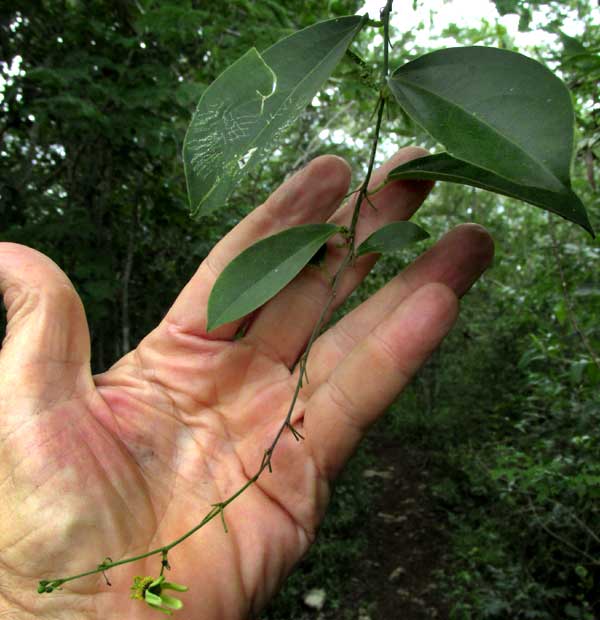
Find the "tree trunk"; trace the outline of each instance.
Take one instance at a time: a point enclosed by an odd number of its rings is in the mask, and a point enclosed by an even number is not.
[[[129,304],[129,286],[131,277],[135,247],[135,241],[139,218],[139,204],[137,196],[130,228],[122,280],[121,311],[121,352],[124,356],[131,350],[131,330]]]

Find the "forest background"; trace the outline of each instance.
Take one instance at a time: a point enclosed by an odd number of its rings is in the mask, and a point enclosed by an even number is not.
[[[489,228],[497,243],[496,262],[464,302],[458,325],[410,387],[375,428],[339,484],[317,544],[264,616],[264,620],[407,618],[600,619],[600,244],[572,224],[506,198],[457,185],[438,184],[417,219],[436,239],[459,222],[475,221]],[[212,245],[288,175],[314,157],[329,152],[349,160],[358,179],[365,168],[375,94],[360,80],[354,63],[344,62],[266,162],[240,186],[227,209],[194,222],[189,216],[180,152],[186,128],[201,93],[216,76],[251,46],[263,49],[293,30],[336,15],[352,14],[363,6],[357,0],[233,0],[222,3],[187,0],[19,0],[0,3],[0,238],[30,245],[52,257],[72,279],[85,304],[91,329],[94,371],[101,371],[130,349],[155,325]],[[572,90],[577,119],[574,188],[586,205],[593,227],[600,231],[600,91],[600,10],[595,0],[495,0],[496,13],[476,27],[451,24],[424,48],[422,34],[437,20],[434,8],[414,30],[393,32],[392,67],[449,43],[519,49],[499,16],[518,14],[520,31],[544,31],[546,43],[525,51],[558,72]],[[434,151],[436,145],[396,107],[384,127],[384,150],[416,143]],[[413,258],[415,254],[384,257],[349,305],[369,295]],[[353,47],[362,57],[377,62],[376,31],[367,29]],[[422,7],[426,0],[396,0],[396,14]],[[564,28],[574,20],[581,26],[573,37]]]

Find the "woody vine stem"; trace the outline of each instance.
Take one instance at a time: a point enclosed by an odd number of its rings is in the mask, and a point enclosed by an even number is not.
[[[327,319],[329,311],[336,297],[337,289],[343,273],[356,257],[356,230],[362,202],[370,203],[369,196],[379,190],[381,186],[369,193],[368,188],[374,166],[383,114],[386,102],[389,48],[389,21],[393,0],[387,0],[380,14],[381,22],[376,22],[365,19],[365,24],[383,26],[383,60],[379,93],[376,110],[376,122],[366,175],[358,190],[354,192],[357,196],[350,224],[344,236],[348,250],[341,264],[332,279],[330,293],[312,332],[304,351],[298,362],[298,380],[285,418],[279,428],[269,447],[265,450],[258,470],[242,487],[224,501],[213,505],[211,509],[197,525],[170,543],[142,554],[115,561],[108,557],[94,569],[68,577],[39,581],[38,593],[48,593],[71,581],[98,573],[104,573],[107,583],[110,585],[105,573],[110,569],[156,555],[161,557],[161,579],[165,569],[169,569],[168,556],[169,551],[197,532],[219,515],[226,533],[225,508],[241,495],[260,478],[266,469],[272,472],[271,459],[284,431],[289,430],[297,441],[303,440],[303,436],[292,426],[291,420],[294,409],[305,379],[308,383],[307,368],[308,356]]]

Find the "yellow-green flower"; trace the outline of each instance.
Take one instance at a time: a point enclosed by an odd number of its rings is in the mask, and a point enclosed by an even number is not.
[[[182,601],[176,598],[164,593],[164,590],[172,590],[182,592],[189,590],[186,586],[179,584],[165,581],[165,577],[162,575],[157,578],[136,576],[131,591],[132,591],[131,598],[145,601],[149,606],[162,612],[168,615],[172,615],[173,610],[180,610],[183,606]]]

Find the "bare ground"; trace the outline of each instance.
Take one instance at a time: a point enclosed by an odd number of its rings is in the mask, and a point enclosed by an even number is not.
[[[349,591],[340,608],[320,617],[327,620],[442,620],[448,618],[449,611],[436,587],[436,571],[445,565],[447,546],[444,515],[435,510],[428,493],[429,483],[428,454],[418,449],[408,448],[399,441],[385,437],[377,437],[373,443],[378,463],[374,468],[365,471],[364,475],[377,480],[378,491],[369,520],[366,526],[369,544],[363,558],[348,568]]]

